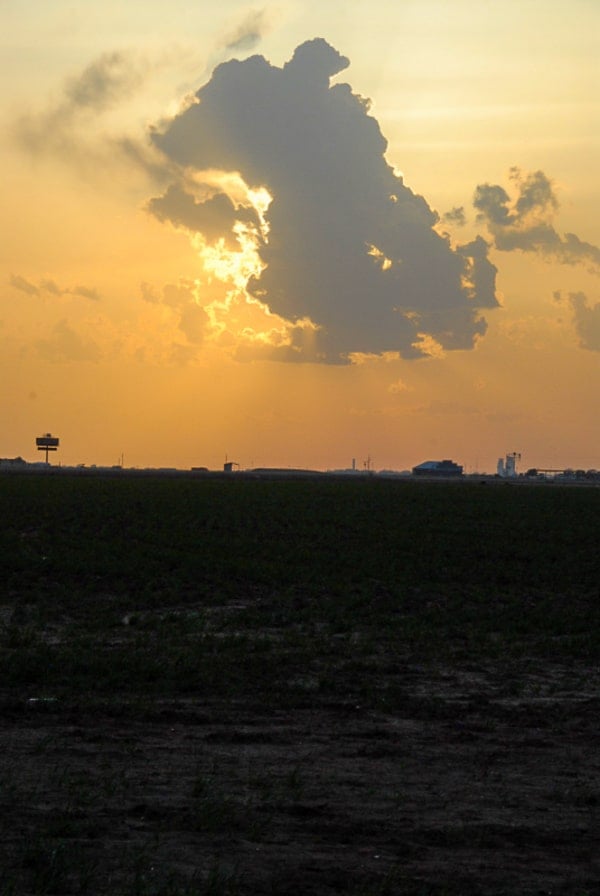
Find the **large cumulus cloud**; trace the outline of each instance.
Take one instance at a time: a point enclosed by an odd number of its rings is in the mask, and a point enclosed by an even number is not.
[[[350,62],[321,38],[303,43],[283,67],[272,66],[262,55],[219,65],[188,107],[152,133],[153,143],[180,173],[180,179],[149,205],[153,213],[213,242],[217,234],[230,242],[238,221],[253,231],[263,270],[248,281],[247,291],[292,325],[285,358],[342,362],[355,353],[399,352],[405,358],[423,357],[432,342],[445,349],[470,349],[487,327],[480,310],[496,307],[495,268],[488,259],[486,242],[481,238],[457,248],[435,230],[439,218],[422,197],[413,193],[385,160],[387,143],[365,100],[352,91],[348,84],[331,82]],[[205,199],[188,186],[214,170],[237,172],[251,190],[266,189],[272,198],[264,217],[264,227],[254,220],[248,204],[230,201],[213,190]],[[318,330],[294,325],[309,319]]]

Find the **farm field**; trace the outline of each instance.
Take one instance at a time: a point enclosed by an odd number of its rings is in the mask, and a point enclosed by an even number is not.
[[[591,486],[349,479],[168,478],[9,474],[0,482],[0,894],[110,894],[118,896],[327,896],[556,894],[582,896],[600,893],[600,489]]]

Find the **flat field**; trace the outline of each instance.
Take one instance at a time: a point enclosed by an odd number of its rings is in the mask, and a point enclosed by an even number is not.
[[[588,486],[421,482],[376,479],[253,480],[240,476],[188,478],[9,474],[0,482],[0,894],[110,894],[114,896],[246,896],[547,894],[600,894],[600,489]]]

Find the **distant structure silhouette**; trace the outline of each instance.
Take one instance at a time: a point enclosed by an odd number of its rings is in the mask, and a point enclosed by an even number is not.
[[[502,478],[515,478],[517,475],[517,468],[516,470],[517,461],[521,459],[521,454],[517,452],[515,452],[506,455],[505,460],[501,458],[498,459],[497,468],[497,475]]]
[[[51,433],[46,433],[45,435],[36,438],[37,451],[45,451],[45,461],[48,465],[48,453],[51,451],[56,451],[59,446],[59,437],[53,437]]]
[[[414,476],[444,477],[463,476],[463,467],[455,463],[449,459],[439,461],[428,460],[412,468],[412,472]]]

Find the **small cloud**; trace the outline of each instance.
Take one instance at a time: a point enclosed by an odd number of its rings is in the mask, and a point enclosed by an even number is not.
[[[569,293],[569,300],[573,313],[574,324],[579,337],[581,347],[593,351],[600,351],[600,302],[593,305],[589,305],[586,295],[582,292]]]
[[[442,216],[442,221],[459,227],[465,226],[466,222],[466,217],[464,207],[460,206],[461,207],[454,207]]]
[[[131,54],[120,51],[103,54],[91,63],[78,75],[67,79],[64,90],[64,98],[62,107],[66,114],[73,113],[78,109],[97,113],[115,104],[125,96],[129,96],[140,83],[143,77],[143,70],[146,66],[140,66],[139,61]]]
[[[54,326],[51,337],[45,340],[40,340],[37,344],[38,353],[44,360],[52,362],[68,362],[72,361],[85,362],[98,362],[101,357],[101,352],[97,344],[92,340],[85,340],[73,329],[66,319],[62,319]]]
[[[204,340],[207,327],[209,323],[209,318],[204,308],[194,303],[189,303],[182,309],[179,324],[181,330],[187,338],[189,343],[196,345],[201,344]]]
[[[37,296],[45,294],[59,298],[65,296],[71,296],[80,297],[94,301],[99,301],[101,297],[99,292],[94,288],[89,287],[82,285],[78,285],[74,287],[61,287],[53,280],[49,278],[42,278],[37,285],[29,281],[20,275],[12,275],[10,279],[10,284],[15,288],[27,294]]]
[[[10,285],[16,289],[28,295],[39,296],[40,292],[40,288],[20,275],[16,275],[12,274],[10,278]]]
[[[478,212],[478,219],[486,224],[496,249],[503,251],[533,252],[563,264],[584,265],[593,273],[600,273],[600,248],[581,240],[575,233],[560,234],[554,227],[553,220],[559,206],[552,181],[541,170],[524,175],[518,168],[511,168],[509,176],[514,186],[513,197],[499,184],[481,184],[477,186],[473,203]]]
[[[406,382],[401,379],[399,379],[388,386],[388,392],[392,394],[399,394],[405,392],[411,391],[411,387],[408,386]]]
[[[65,290],[65,293],[70,295],[77,296],[94,301],[99,301],[101,297],[99,292],[93,288],[86,287],[81,284],[70,289]]]
[[[188,344],[174,343],[171,348],[170,354],[168,360],[171,363],[175,365],[184,367],[196,360],[197,356],[197,351],[195,347]]]
[[[63,294],[63,291],[59,287],[53,280],[49,279],[42,279],[40,282],[40,288],[46,292],[52,295],[59,296]]]
[[[270,21],[265,8],[248,11],[241,20],[228,32],[224,36],[222,42],[223,49],[227,51],[246,51],[255,47],[268,31],[270,26]]]
[[[140,288],[143,301],[147,302],[151,304],[159,304],[161,300],[159,295],[156,292],[153,286],[147,282],[143,282]]]
[[[172,308],[183,308],[188,304],[195,302],[195,286],[194,281],[181,279],[177,284],[167,284],[163,287],[162,294],[163,292],[162,303]]]
[[[463,272],[463,286],[471,299],[486,307],[493,307],[498,304],[495,290],[497,269],[488,259],[489,246],[481,236],[477,236],[474,240],[467,244],[457,246],[456,252],[465,258],[465,268]]]

